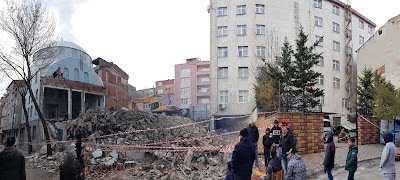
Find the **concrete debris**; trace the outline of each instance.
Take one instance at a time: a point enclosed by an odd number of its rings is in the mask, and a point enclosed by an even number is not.
[[[181,152],[176,152],[176,150],[183,150],[192,147],[225,147],[232,144],[231,140],[237,140],[237,135],[224,136],[213,138],[212,140],[198,137],[217,135],[220,132],[210,131],[208,123],[199,124],[195,124],[174,129],[167,129],[170,127],[193,123],[193,121],[187,118],[174,116],[168,116],[124,109],[116,111],[104,110],[88,110],[86,114],[82,114],[75,120],[68,121],[66,126],[68,137],[75,137],[79,133],[85,138],[90,138],[90,140],[84,140],[84,150],[83,154],[85,166],[85,172],[86,179],[168,179],[191,179],[195,180],[200,179],[223,179],[226,169],[226,163],[230,160],[231,153],[222,153],[217,150],[213,150],[195,151],[189,150]],[[38,161],[45,160],[54,164],[53,168],[45,169],[49,171],[59,166],[66,152],[55,153],[54,158],[42,158],[38,155],[33,155],[28,160],[33,163]],[[121,148],[121,145],[127,145],[148,146],[146,147],[137,147]],[[149,130],[144,132],[132,133],[122,133],[125,132],[131,132],[137,130]],[[119,133],[117,136],[112,136],[102,137],[102,136]],[[48,166],[44,163],[37,163],[37,166]],[[199,138],[195,140],[188,140],[192,138]]]

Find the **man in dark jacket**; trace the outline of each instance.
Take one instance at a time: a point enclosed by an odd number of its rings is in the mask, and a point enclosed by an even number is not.
[[[327,143],[327,145],[325,157],[323,164],[324,166],[324,172],[328,174],[328,178],[329,180],[333,180],[332,172],[333,166],[334,168],[335,154],[335,150],[336,152],[335,145],[333,140],[333,136],[332,132],[327,132],[324,138]]]
[[[271,132],[272,130],[273,140],[273,146],[278,145],[280,145],[281,141],[281,137],[282,131],[281,127],[279,127],[279,122],[278,120],[274,120],[274,127],[272,127]],[[278,149],[278,156],[281,157],[282,152],[281,145]]]
[[[277,148],[276,146],[271,148],[271,154],[272,158],[269,161],[267,168],[266,176],[266,180],[270,180],[272,175],[272,173],[282,170],[281,158],[279,157],[278,156]]]
[[[232,157],[232,170],[234,177],[235,180],[251,180],[252,172],[253,168],[253,164],[255,160],[255,148],[256,148],[254,144],[248,137],[248,133],[247,129],[242,129],[240,133],[241,138],[239,143],[235,145],[234,152],[233,150]]]
[[[288,127],[284,127],[283,129],[282,146],[282,158],[284,163],[285,175],[287,171],[288,164],[287,151],[288,153],[290,149],[294,149],[294,140],[293,135],[290,128]]]
[[[250,124],[249,125],[248,129],[249,135],[250,140],[254,143],[256,147],[255,150],[255,161],[257,166],[258,164],[258,147],[259,133],[258,129],[254,122]]]
[[[354,175],[357,169],[357,158],[358,148],[355,144],[355,139],[354,137],[350,137],[348,140],[348,144],[349,148],[348,154],[346,159],[345,170],[349,171],[349,173],[348,180],[354,180]]]
[[[21,152],[15,148],[15,141],[16,141],[14,137],[10,137],[8,138],[7,139],[6,146],[4,149],[0,154],[0,179],[3,180],[26,180],[25,163],[25,159]]]

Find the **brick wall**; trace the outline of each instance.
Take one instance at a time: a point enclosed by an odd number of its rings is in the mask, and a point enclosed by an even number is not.
[[[289,123],[292,125],[297,136],[297,149],[300,154],[306,154],[322,152],[324,151],[324,142],[322,138],[323,128],[323,121],[324,113],[277,113],[266,117],[262,117],[257,120],[256,124],[259,129],[260,134],[259,147],[259,152],[262,153],[263,151],[262,141],[262,137],[265,133],[265,130],[267,127],[272,128],[273,126],[273,121],[277,119],[281,123],[283,119],[288,119]]]
[[[360,118],[358,118],[358,130],[359,128],[358,135],[358,143],[359,145],[368,144],[375,144],[379,143],[380,134],[380,130],[378,128],[371,124],[372,123],[379,127],[380,127],[380,121],[378,118],[374,117],[370,118],[367,119],[371,122],[370,124],[367,120]]]

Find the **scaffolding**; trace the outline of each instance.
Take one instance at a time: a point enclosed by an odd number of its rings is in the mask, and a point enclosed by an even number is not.
[[[352,32],[352,15],[351,0],[347,0],[346,2],[345,11],[345,41],[346,45],[345,49],[346,65],[346,91],[347,109],[351,112],[352,112],[353,98],[352,99],[353,94],[352,90],[353,82],[353,63],[354,65],[353,58],[353,53]]]

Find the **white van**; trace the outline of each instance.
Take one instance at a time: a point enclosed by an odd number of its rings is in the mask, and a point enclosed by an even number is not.
[[[326,132],[332,131],[331,128],[331,123],[329,119],[323,119],[324,123],[324,128],[323,126],[324,131],[324,135]]]

